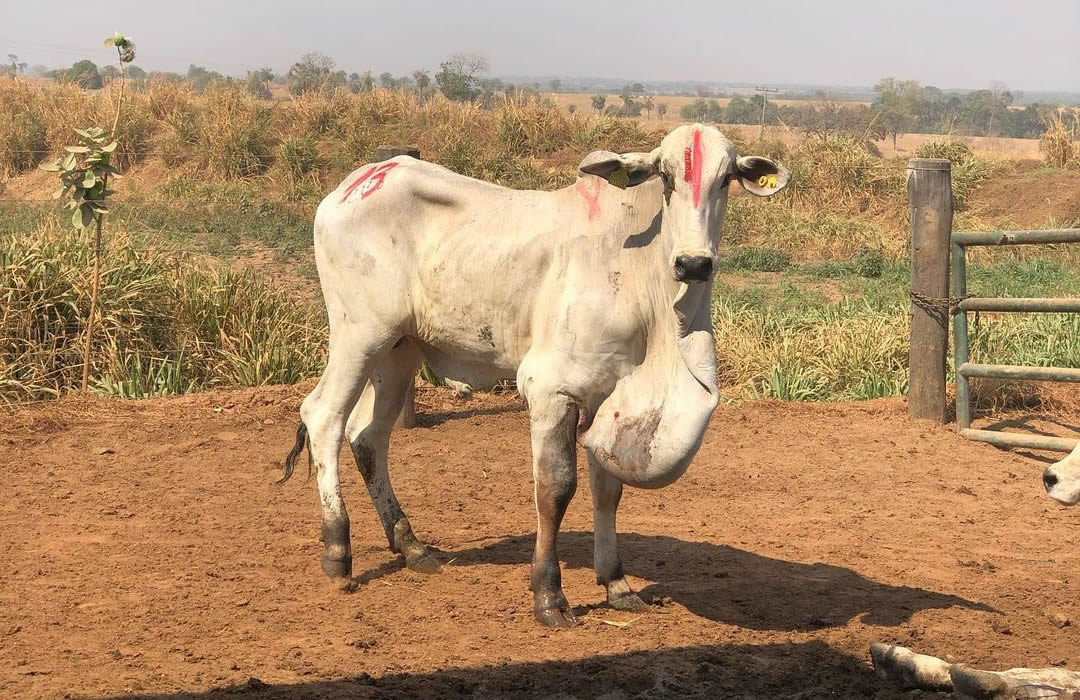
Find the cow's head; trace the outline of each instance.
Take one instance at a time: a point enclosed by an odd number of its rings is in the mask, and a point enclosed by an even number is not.
[[[581,172],[598,176],[619,187],[637,186],[656,174],[662,178],[664,186],[663,204],[665,227],[669,227],[674,241],[670,262],[673,276],[677,281],[698,282],[710,279],[726,211],[728,184],[737,177],[743,189],[757,196],[771,196],[784,188],[789,180],[790,173],[767,158],[752,156],[737,156],[733,144],[716,128],[696,124],[676,128],[663,139],[660,146],[651,152],[617,154],[606,151],[592,152],[580,165]]]
[[[1052,498],[1065,505],[1075,505],[1080,503],[1080,444],[1069,455],[1060,461],[1049,466],[1044,472],[1043,481],[1048,494]]]

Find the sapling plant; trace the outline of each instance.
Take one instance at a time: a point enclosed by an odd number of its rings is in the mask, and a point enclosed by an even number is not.
[[[120,72],[118,100],[111,130],[97,126],[74,130],[78,137],[78,143],[64,147],[66,155],[40,167],[45,170],[58,173],[60,184],[53,196],[54,200],[66,198],[65,207],[72,211],[72,225],[81,232],[93,227],[93,262],[91,294],[85,333],[81,389],[84,393],[88,390],[95,318],[100,290],[102,242],[105,222],[108,214],[108,197],[114,192],[108,189],[109,178],[119,178],[122,174],[109,162],[118,145],[115,136],[123,105],[125,77],[124,66],[135,59],[135,46],[131,39],[118,32],[104,41],[104,46],[116,48]]]

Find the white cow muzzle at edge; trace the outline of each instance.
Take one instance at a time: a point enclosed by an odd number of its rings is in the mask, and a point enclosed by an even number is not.
[[[387,469],[388,440],[408,386],[421,361],[457,386],[487,387],[512,378],[529,406],[537,532],[531,577],[535,616],[550,627],[575,624],[563,592],[555,542],[562,517],[575,491],[577,441],[586,449],[594,504],[595,570],[612,606],[640,610],[645,605],[627,584],[616,548],[615,514],[624,484],[653,489],[673,482],[688,468],[718,400],[714,339],[710,314],[711,280],[731,179],[758,197],[774,194],[787,185],[789,173],[766,158],[740,156],[719,130],[699,124],[677,127],[650,153],[592,152],[581,163],[576,184],[554,192],[512,190],[459,175],[439,166],[404,157],[356,170],[320,204],[314,221],[315,256],[329,320],[329,361],[319,383],[303,403],[296,443],[286,462],[286,480],[306,442],[315,466],[322,510],[323,570],[332,577],[351,577],[349,522],[338,479],[337,458],[342,438],[348,439],[391,546],[414,571],[438,570],[433,553],[417,539],[393,492]]]
[[[1070,454],[1063,459],[1049,466],[1043,474],[1043,482],[1049,496],[1055,500],[1065,505],[1075,505],[1080,502],[1080,443]]]

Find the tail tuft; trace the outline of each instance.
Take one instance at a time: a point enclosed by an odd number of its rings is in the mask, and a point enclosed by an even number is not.
[[[309,455],[309,477],[310,479],[311,466],[310,449],[306,425],[302,421],[297,430],[295,444],[285,459],[284,474],[282,478],[275,483],[279,485],[283,484],[290,479],[293,474],[296,460],[305,447],[308,447]]]

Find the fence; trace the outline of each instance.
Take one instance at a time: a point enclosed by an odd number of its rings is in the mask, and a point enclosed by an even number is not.
[[[976,232],[952,232],[951,166],[948,160],[913,159],[908,166],[908,187],[912,216],[912,312],[909,411],[913,416],[945,422],[945,369],[950,315],[954,334],[955,410],[958,433],[966,438],[1005,447],[1021,447],[1070,453],[1078,440],[971,428],[970,378],[982,378],[1071,382],[1080,382],[1080,368],[1042,367],[969,363],[968,312],[1023,312],[1080,313],[1080,298],[1009,298],[968,296],[966,254],[967,247],[1064,243],[1080,243],[1080,229]],[[951,272],[953,294],[947,297]]]

